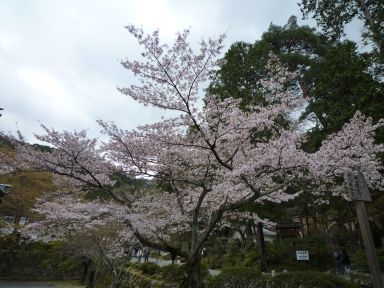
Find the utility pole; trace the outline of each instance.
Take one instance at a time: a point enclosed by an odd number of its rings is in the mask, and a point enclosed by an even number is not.
[[[365,202],[370,202],[372,201],[364,175],[362,173],[358,167],[354,167],[352,172],[346,173],[346,180],[351,199],[354,201],[357,213],[360,228],[365,249],[370,270],[373,288],[383,288],[383,283],[379,263],[374,245],[371,231],[369,225],[368,217],[364,201]]]

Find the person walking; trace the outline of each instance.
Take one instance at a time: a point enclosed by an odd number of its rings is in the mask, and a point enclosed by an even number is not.
[[[137,260],[137,262],[141,262],[141,259],[143,255],[143,253],[142,249],[138,249],[137,256],[136,254]]]
[[[149,255],[150,253],[149,248],[145,248],[144,251],[144,262],[148,262]]]
[[[172,264],[175,264],[176,259],[176,255],[172,253],[171,254],[171,258]]]
[[[342,267],[342,275],[348,274],[350,271],[350,261],[347,253],[345,248],[344,247],[341,251],[340,256],[340,263]]]
[[[344,273],[344,268],[341,261],[341,251],[342,250],[338,249],[334,252],[334,256],[336,263],[336,274],[339,275],[343,275]]]
[[[345,248],[341,248],[343,249],[339,249],[335,252],[336,266],[336,274],[341,275],[346,275],[350,270],[350,261],[347,253]]]

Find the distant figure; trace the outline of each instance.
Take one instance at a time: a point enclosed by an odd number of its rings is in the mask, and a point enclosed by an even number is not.
[[[132,252],[132,257],[136,258],[138,253],[139,249],[138,247],[134,247],[133,251]]]
[[[149,255],[150,253],[149,248],[145,248],[144,251],[144,262],[148,262]]]
[[[340,258],[341,264],[343,268],[342,271],[345,274],[341,274],[344,275],[350,272],[350,261],[347,253],[344,247],[341,251]]]
[[[171,252],[171,256],[172,264],[174,264],[176,259],[176,255],[172,253]]]
[[[136,256],[137,258],[137,262],[141,262],[141,258],[143,255],[143,253],[141,249],[138,249]]]
[[[340,249],[335,252],[336,266],[336,274],[343,275],[349,273],[350,269],[350,261],[347,253],[344,247],[341,249]]]

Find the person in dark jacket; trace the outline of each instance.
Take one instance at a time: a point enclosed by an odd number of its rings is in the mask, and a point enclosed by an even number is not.
[[[350,269],[350,261],[347,253],[345,248],[344,247],[341,251],[340,257],[340,261],[342,266],[342,275],[349,273]]]
[[[345,249],[346,248],[344,248],[337,250],[335,254],[336,264],[336,273],[340,275],[344,275],[348,273],[350,269],[350,261],[347,253]]]

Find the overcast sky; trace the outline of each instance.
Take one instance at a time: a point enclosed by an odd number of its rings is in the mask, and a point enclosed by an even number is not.
[[[292,14],[302,18],[295,0],[270,0],[266,1],[244,0],[120,0],[0,0],[0,107],[5,108],[0,119],[0,132],[14,132],[17,128],[32,142],[34,133],[41,133],[40,123],[61,130],[77,130],[88,129],[90,135],[97,136],[100,129],[94,120],[101,119],[114,121],[122,128],[131,129],[140,124],[153,122],[160,119],[162,112],[154,108],[144,107],[118,92],[116,87],[124,87],[134,82],[132,75],[119,64],[119,59],[137,57],[140,51],[135,41],[123,27],[129,24],[141,26],[149,32],[159,27],[161,38],[171,42],[176,32],[185,28],[191,28],[191,41],[196,43],[203,37],[215,36],[223,32],[227,32],[226,48],[236,41],[254,42],[267,30],[271,22],[283,26]]]

